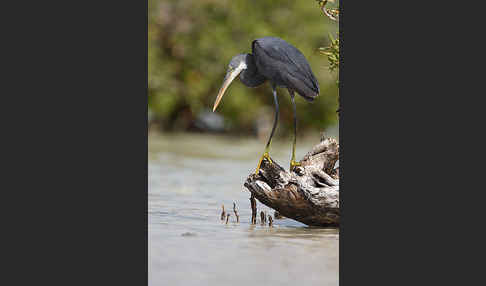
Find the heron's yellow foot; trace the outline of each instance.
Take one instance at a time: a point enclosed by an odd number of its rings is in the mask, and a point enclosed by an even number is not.
[[[300,162],[296,162],[296,161],[292,159],[290,163],[290,171],[292,171],[295,167],[300,166],[301,166],[301,163]]]
[[[258,174],[261,166],[261,164],[264,158],[266,158],[269,162],[273,164],[273,163],[268,153],[269,152],[265,152],[261,157],[257,166],[257,168],[255,172],[255,174]]]

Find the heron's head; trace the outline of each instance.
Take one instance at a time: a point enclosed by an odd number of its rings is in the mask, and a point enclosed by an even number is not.
[[[223,84],[220,89],[217,97],[214,104],[213,108],[213,112],[215,111],[225,92],[228,87],[231,83],[243,70],[247,68],[246,60],[247,54],[241,54],[234,57],[233,57],[228,66],[228,68]]]

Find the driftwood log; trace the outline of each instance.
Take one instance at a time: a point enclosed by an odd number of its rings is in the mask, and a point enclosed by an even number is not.
[[[312,226],[338,227],[340,215],[339,206],[339,169],[334,167],[339,157],[339,146],[335,139],[329,138],[322,138],[320,143],[315,146],[300,162],[301,166],[296,167],[293,171],[287,171],[272,159],[272,164],[267,159],[263,160],[259,173],[249,175],[244,185],[258,201],[274,209],[284,216]]]

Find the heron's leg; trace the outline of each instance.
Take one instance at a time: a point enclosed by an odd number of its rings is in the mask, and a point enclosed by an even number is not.
[[[292,156],[290,164],[290,170],[292,171],[295,166],[300,166],[301,164],[300,162],[296,162],[295,159],[296,140],[297,134],[297,123],[296,106],[294,97],[294,93],[293,91],[289,91],[290,95],[291,95],[291,99],[293,107],[294,123],[294,134],[292,150]]]
[[[276,110],[275,115],[274,123],[272,129],[270,136],[266,145],[264,153],[260,159],[256,169],[255,174],[258,174],[260,169],[261,164],[264,158],[268,159],[271,163],[273,163],[268,153],[269,151],[273,136],[277,126],[279,113],[279,108],[276,90],[276,85],[272,85],[274,101]]]

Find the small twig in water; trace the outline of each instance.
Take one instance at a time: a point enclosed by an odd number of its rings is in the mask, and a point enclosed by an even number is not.
[[[224,203],[222,206],[221,220],[223,221],[225,217],[226,213],[224,207]]]
[[[236,208],[236,204],[237,203],[233,202],[233,208],[236,218],[238,224],[239,222],[239,215]]]
[[[263,211],[261,211],[260,215],[261,219],[261,223],[262,225],[265,224],[266,220],[266,219],[265,215]]]
[[[230,215],[229,212],[226,217],[226,224],[228,224],[229,219]]]
[[[250,200],[251,204],[252,214],[251,222],[252,224],[256,224],[256,217],[257,213],[256,200],[253,194],[252,193]]]

